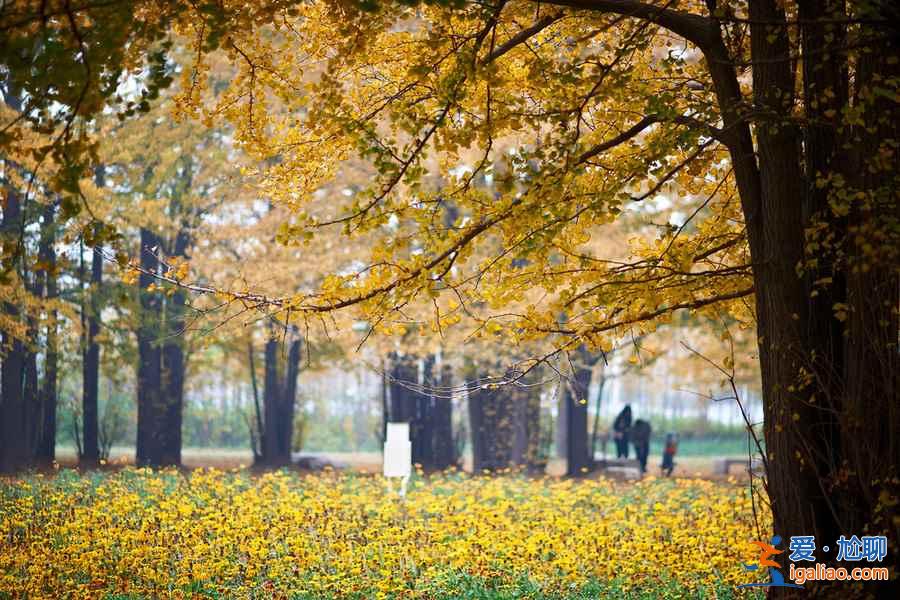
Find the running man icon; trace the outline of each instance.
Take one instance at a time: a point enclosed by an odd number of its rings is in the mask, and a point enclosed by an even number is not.
[[[767,543],[760,541],[754,541],[750,543],[760,548],[760,553],[756,564],[743,564],[744,568],[749,571],[755,571],[762,567],[768,567],[770,581],[765,583],[762,582],[740,585],[739,588],[753,587],[784,587],[801,588],[801,585],[789,583],[785,583],[783,575],[779,569],[780,564],[770,558],[785,551],[776,548],[781,541],[781,537],[776,535],[771,539],[771,543]]]

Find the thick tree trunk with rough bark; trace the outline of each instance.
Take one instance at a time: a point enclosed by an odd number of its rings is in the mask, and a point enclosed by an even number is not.
[[[897,495],[900,458],[898,407],[898,307],[896,158],[897,114],[895,103],[877,95],[878,83],[896,72],[896,43],[886,38],[880,52],[862,52],[855,62],[852,93],[841,27],[833,22],[847,17],[839,2],[800,2],[804,118],[800,125],[788,119],[795,103],[793,62],[785,60],[792,48],[785,24],[785,13],[775,0],[750,3],[754,101],[759,194],[754,196],[754,183],[738,180],[745,211],[754,272],[764,407],[768,491],[773,511],[775,533],[786,540],[795,535],[811,535],[833,550],[820,558],[833,563],[838,535],[882,533],[899,542],[896,505],[882,501]],[[732,161],[750,170],[755,160],[732,145]],[[849,100],[860,119],[852,124],[842,114]],[[809,232],[822,227],[833,239],[815,239]],[[887,559],[900,567],[896,552]],[[730,101],[720,96],[723,112]],[[828,590],[830,584],[812,584]]]

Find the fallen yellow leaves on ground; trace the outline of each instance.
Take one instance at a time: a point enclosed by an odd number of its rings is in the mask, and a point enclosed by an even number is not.
[[[598,480],[529,479],[517,476],[473,477],[452,472],[414,481],[406,500],[388,492],[381,477],[326,472],[306,475],[282,471],[255,476],[243,471],[198,470],[188,473],[128,468],[115,473],[80,475],[74,471],[0,482],[0,596],[39,598],[240,597],[459,597],[475,587],[492,591],[483,597],[582,597],[587,588],[665,597],[732,594],[735,585],[754,579],[740,567],[750,540],[757,538],[749,495],[745,487],[708,481],[647,479],[634,485]],[[524,591],[524,596],[503,595],[504,591]]]

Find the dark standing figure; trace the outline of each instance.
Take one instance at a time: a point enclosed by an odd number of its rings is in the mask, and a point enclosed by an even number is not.
[[[641,474],[646,473],[650,442],[652,430],[651,425],[646,421],[642,419],[637,419],[631,429],[631,438],[640,466]]]
[[[631,428],[632,420],[632,413],[630,405],[626,405],[616,418],[613,424],[614,435],[613,435],[616,445],[617,458],[628,458],[629,432]]]
[[[665,446],[663,454],[663,458],[661,468],[666,477],[671,476],[674,469],[674,457],[677,452],[678,441],[677,434],[671,432],[666,435]]]

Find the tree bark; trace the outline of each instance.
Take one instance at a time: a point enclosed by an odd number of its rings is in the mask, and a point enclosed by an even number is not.
[[[512,463],[525,468],[528,473],[535,474],[541,472],[546,465],[541,459],[540,454],[541,432],[539,388],[533,388],[526,385],[520,386],[513,385],[508,390],[512,404],[514,424],[512,455]]]
[[[184,389],[186,366],[184,347],[184,338],[186,294],[181,288],[176,288],[166,302],[165,321],[166,337],[162,348],[163,388],[165,406],[164,447],[162,451],[162,463],[166,465],[180,465],[182,448],[182,421],[184,401]],[[190,239],[188,232],[183,228],[176,235],[170,255],[180,259],[186,258]]]
[[[80,462],[84,467],[93,467],[99,463],[99,441],[98,437],[99,427],[99,382],[100,346],[97,340],[100,330],[100,323],[102,274],[103,268],[101,249],[95,247],[92,252],[90,285],[85,318],[86,337],[83,358],[82,396],[83,440],[83,452]]]
[[[264,379],[263,400],[264,422],[266,433],[264,440],[262,457],[263,463],[271,466],[277,464],[279,443],[276,431],[279,418],[279,398],[282,392],[279,388],[278,355],[279,343],[274,337],[274,333],[270,331],[270,336],[265,345],[264,358]]]
[[[425,471],[435,470],[434,435],[434,397],[431,390],[435,387],[436,381],[434,372],[435,358],[434,354],[429,354],[422,362],[422,375],[423,391],[417,392],[410,392],[414,409],[414,417],[411,424],[412,462],[421,465]]]
[[[146,228],[142,228],[140,235],[140,264],[143,270],[139,277],[141,313],[137,334],[139,360],[138,361],[138,412],[136,462],[139,466],[150,466],[155,467],[163,465],[163,429],[166,424],[166,415],[164,399],[162,393],[162,357],[159,341],[159,336],[162,313],[162,305],[160,294],[147,288],[156,281],[152,273],[157,273],[159,266],[156,254],[159,250],[160,240],[158,236]]]
[[[515,437],[515,418],[514,405],[507,386],[486,384],[470,392],[468,400],[472,441],[473,461],[473,473],[494,472],[510,467],[513,462],[513,445]]]
[[[302,342],[296,330],[292,330],[292,334],[294,338],[291,342],[287,357],[285,381],[283,385],[284,393],[281,406],[281,422],[280,451],[290,464],[293,445],[294,421],[298,379],[302,346]]]
[[[37,451],[38,460],[49,463],[55,461],[55,451],[58,371],[58,349],[57,310],[53,308],[48,310],[46,328],[46,348],[44,370],[44,379],[41,386],[40,397],[42,420]],[[49,203],[44,210],[39,254],[44,283],[44,296],[49,302],[54,302],[58,299],[57,266],[55,247],[55,203]]]
[[[452,418],[452,401],[451,397],[452,383],[452,371],[449,364],[443,364],[441,370],[439,388],[440,392],[433,397],[434,406],[433,421],[434,443],[434,469],[439,470],[444,470],[456,464],[455,448],[454,444]]]
[[[563,387],[563,396],[565,404],[565,422],[567,426],[566,437],[566,453],[567,475],[576,477],[582,476],[591,470],[593,462],[588,443],[588,393],[592,372],[590,365],[590,358],[586,350],[582,347],[577,354],[577,360],[570,378]]]
[[[265,348],[265,367],[263,401],[264,424],[265,430],[263,435],[261,463],[267,466],[283,466],[291,463],[294,411],[302,342],[295,330],[290,331],[292,338],[286,359],[282,360],[281,344],[276,337],[277,332],[270,328],[270,336]]]
[[[29,428],[28,408],[25,402],[25,391],[26,349],[21,339],[5,331],[2,340],[7,350],[2,359],[2,397],[0,401],[0,471],[9,472],[21,469],[31,465],[33,458],[31,441],[28,437]],[[5,186],[2,227],[2,271],[1,275],[6,283],[18,281],[19,238],[23,218],[19,194],[8,182]],[[7,319],[14,321],[21,319],[21,312],[15,301],[5,301],[2,307]],[[9,170],[13,166],[6,163],[5,168]]]
[[[38,355],[39,324],[38,315],[31,314],[26,317],[28,341],[25,348],[24,404],[25,402],[28,451],[32,462],[36,462],[38,458],[38,449],[43,421],[43,415],[39,384],[37,359]],[[33,298],[37,299],[43,297],[43,287],[42,274],[38,272],[32,273],[29,281],[28,273],[24,272],[26,288]]]
[[[252,338],[248,341],[247,348],[250,374],[254,404],[257,432],[259,437],[258,444],[254,443],[251,435],[251,442],[253,445],[254,462],[261,462],[264,445],[264,435],[265,431],[262,412],[260,405],[255,360],[255,355]]]

